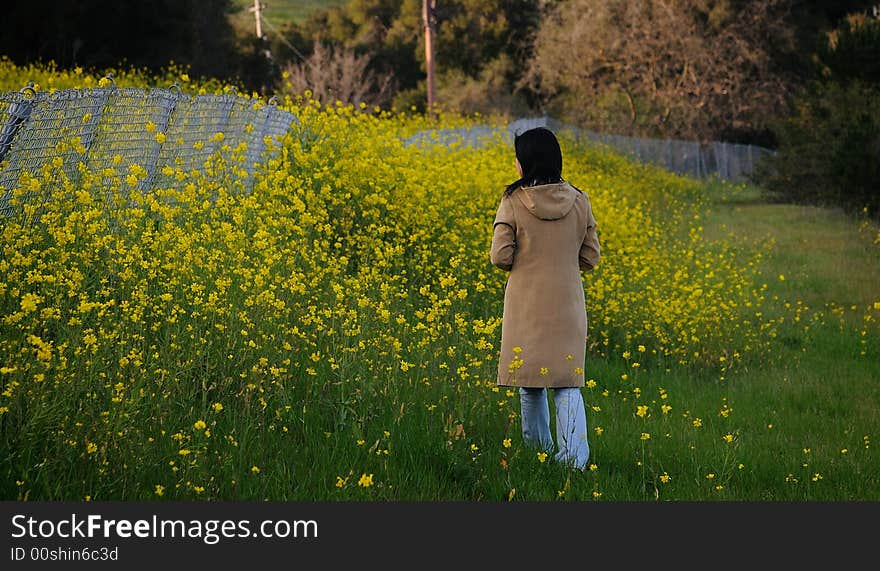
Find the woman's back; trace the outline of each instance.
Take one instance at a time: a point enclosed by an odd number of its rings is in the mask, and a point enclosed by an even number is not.
[[[587,252],[590,266],[598,262],[598,243],[595,238],[595,222],[587,195],[565,182],[518,188],[503,196],[495,221],[495,230],[490,256],[492,263],[511,272],[506,287],[498,377],[499,384],[524,387],[578,387],[584,384],[583,373],[587,327],[584,292],[579,270],[584,267],[582,253]]]
[[[579,270],[591,270],[598,264],[600,255],[596,223],[588,196],[562,179],[562,154],[556,137],[548,129],[536,128],[517,136],[514,142],[519,179],[509,185],[501,199],[494,223],[490,260],[496,266],[511,273],[505,287],[500,351],[497,381],[498,385],[519,387],[522,407],[522,427],[525,440],[547,450],[552,449],[546,388],[554,389],[558,451],[555,458],[583,470],[589,457],[585,409],[580,389],[584,384],[585,350],[587,331],[585,296]]]
[[[539,271],[565,272],[568,277],[579,279],[578,254],[586,232],[590,206],[587,196],[567,183],[567,182],[519,188],[506,197],[516,220],[516,236],[517,252],[515,265],[517,273]]]

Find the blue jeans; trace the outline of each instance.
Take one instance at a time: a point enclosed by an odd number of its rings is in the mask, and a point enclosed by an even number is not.
[[[560,462],[572,465],[582,470],[586,467],[590,454],[587,433],[585,405],[580,389],[576,387],[552,389],[556,415],[556,443],[559,448],[554,458]],[[550,419],[547,389],[521,387],[519,391],[521,402],[522,431],[524,440],[528,443],[548,452],[555,448],[550,429]]]

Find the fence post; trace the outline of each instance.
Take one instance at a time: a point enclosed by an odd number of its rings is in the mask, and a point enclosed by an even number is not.
[[[7,109],[9,116],[0,133],[0,166],[6,157],[23,125],[30,119],[34,104],[38,96],[33,86],[33,81],[20,90],[21,98],[11,103]],[[5,189],[0,197],[0,215],[8,216],[11,210],[9,203],[12,193],[11,189]],[[25,99],[24,96],[28,91],[32,97]]]
[[[748,172],[751,173],[754,171],[754,160],[752,150],[752,146],[750,143],[747,147],[748,163]]]
[[[149,96],[158,91],[160,100],[164,104],[161,106],[162,112],[158,119],[156,132],[167,133],[169,124],[173,113],[177,107],[182,92],[177,81],[170,86],[168,90],[151,90]],[[147,176],[139,183],[139,189],[142,192],[147,192],[151,189],[161,151],[165,143],[160,143],[156,140],[156,145],[145,167],[147,171]]]
[[[225,93],[221,96],[225,99],[224,104],[225,102],[224,114],[223,119],[218,124],[216,129],[220,132],[225,132],[229,123],[232,112],[234,107],[235,99],[237,96],[237,88],[231,86],[225,91],[232,92],[231,96]],[[213,145],[211,154],[217,151],[222,145],[219,141]]]
[[[96,90],[90,90],[90,94],[93,95],[92,100],[92,104],[90,112],[91,118],[83,130],[81,142],[86,149],[83,160],[86,161],[97,131],[97,127],[103,114],[110,92],[114,87],[108,88],[97,88],[101,90],[99,97],[94,96]]]
[[[703,144],[699,144],[698,149],[698,154],[697,167],[700,178],[708,178],[708,170],[706,162],[706,152],[704,148]]]
[[[87,124],[83,129],[81,140],[82,145],[86,148],[82,158],[83,164],[88,165],[90,158],[91,150],[97,134],[98,126],[107,106],[110,95],[113,91],[118,89],[115,84],[112,73],[108,73],[104,78],[110,82],[109,86],[101,87],[94,89],[90,89],[86,93],[92,96],[92,105],[90,109],[91,118]],[[95,97],[96,90],[100,95]]]
[[[29,82],[27,86],[21,89],[22,99],[14,102],[10,104],[7,110],[9,116],[0,134],[0,163],[3,160],[11,147],[17,133],[19,132],[21,125],[25,123],[30,117],[37,94],[33,86],[33,82]],[[28,100],[23,97],[26,91],[30,91],[32,95]]]
[[[250,190],[252,190],[254,181],[255,165],[259,160],[265,145],[264,141],[268,131],[269,119],[275,105],[278,105],[273,101],[274,97],[269,100],[271,103],[260,110],[263,111],[262,118],[262,124],[259,129],[254,130],[257,134],[253,150],[249,147],[248,151],[251,158],[248,162],[247,169],[251,175],[250,182]]]

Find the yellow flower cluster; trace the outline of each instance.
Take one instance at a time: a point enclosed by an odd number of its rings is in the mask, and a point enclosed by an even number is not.
[[[41,64],[17,65],[6,56],[0,56],[0,91],[17,91],[32,81],[35,89],[49,91],[76,88],[90,88],[105,87],[111,84],[110,79],[104,79],[108,74],[112,74],[112,84],[118,87],[159,87],[164,88],[176,82],[190,90],[195,90],[201,93],[221,93],[227,86],[217,79],[203,78],[191,79],[185,67],[173,63],[157,73],[144,68],[128,67],[111,68],[104,70],[88,70],[81,67],[75,67],[71,69],[61,69],[53,62]]]

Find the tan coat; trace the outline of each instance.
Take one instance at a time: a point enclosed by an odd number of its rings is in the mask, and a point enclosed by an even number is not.
[[[490,256],[492,264],[510,273],[505,289],[501,347],[497,381],[499,385],[526,387],[580,387],[584,385],[585,352],[587,332],[587,320],[584,291],[579,270],[591,270],[599,263],[600,253],[596,223],[588,196],[568,183],[559,183],[520,188],[502,197],[495,220]]]

